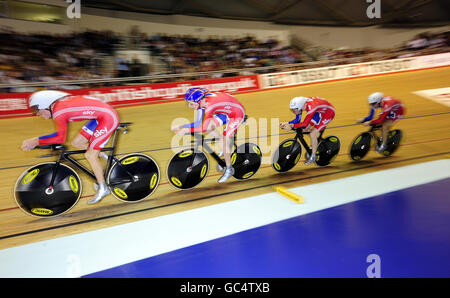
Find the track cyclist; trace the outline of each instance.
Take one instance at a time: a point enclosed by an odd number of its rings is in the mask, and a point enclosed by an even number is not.
[[[311,140],[312,153],[308,160],[305,161],[305,165],[309,165],[316,161],[316,153],[318,145],[318,138],[320,134],[326,127],[335,117],[335,109],[331,103],[324,99],[319,97],[295,97],[290,102],[290,109],[296,116],[295,120],[280,123],[280,127],[288,131],[297,128],[303,128],[303,131],[309,132]],[[304,109],[307,113],[303,121],[301,121],[302,112]]]
[[[66,139],[67,129],[67,122],[89,120],[72,142],[73,146],[81,150],[86,150],[85,156],[89,163],[94,173],[98,183],[98,189],[96,195],[87,204],[93,204],[98,203],[102,198],[111,193],[105,182],[102,166],[98,157],[106,158],[106,154],[100,151],[106,145],[109,140],[111,135],[119,125],[119,117],[116,111],[109,105],[95,98],[84,96],[73,96],[69,93],[53,90],[45,90],[33,93],[29,99],[29,105],[35,115],[40,116],[45,119],[52,119],[56,122],[57,131],[51,134],[24,140],[21,147],[22,150],[27,151],[34,149],[38,145],[47,145],[64,143]]]
[[[386,96],[381,92],[376,92],[369,95],[368,100],[370,107],[370,114],[365,118],[357,120],[357,123],[361,124],[368,123],[365,125],[381,125],[382,131],[382,143],[376,150],[379,154],[386,150],[387,144],[388,134],[391,128],[398,120],[402,118],[405,112],[405,107],[399,100],[392,97]],[[382,110],[377,119],[373,120],[377,108],[381,108]]]
[[[219,139],[222,146],[222,151],[226,165],[223,175],[219,178],[218,182],[222,183],[228,180],[234,173],[234,169],[231,164],[231,153],[234,142],[234,136],[238,128],[245,118],[245,110],[242,104],[235,98],[228,93],[220,92],[210,92],[203,88],[199,88],[195,87],[188,90],[185,95],[185,99],[188,103],[189,107],[197,111],[196,121],[192,123],[173,127],[171,130],[179,135],[183,135],[188,133],[203,132],[207,133]],[[225,125],[222,137],[217,133],[216,128]]]

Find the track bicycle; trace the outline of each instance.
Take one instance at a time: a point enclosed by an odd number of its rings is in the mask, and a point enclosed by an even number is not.
[[[381,134],[381,125],[371,125],[369,130],[360,134],[355,138],[351,144],[350,149],[350,156],[353,161],[358,161],[364,158],[369,151],[373,144],[375,144],[375,149],[382,145]],[[403,132],[398,129],[390,130],[388,134],[388,139],[386,145],[386,149],[381,154],[386,157],[390,156],[397,150],[399,146],[403,136]]]
[[[296,134],[294,138],[284,140],[279,146],[272,158],[272,166],[276,172],[286,172],[293,168],[298,162],[301,156],[303,146],[306,152],[304,157],[307,159],[311,156],[312,152],[311,148],[304,138],[304,134],[309,134],[309,132],[303,132],[303,127],[295,129]],[[323,139],[323,134],[326,129],[323,129],[318,138],[318,145],[316,153],[316,165],[322,167],[330,164],[339,152],[340,148],[340,139],[336,136],[329,136]]]
[[[57,161],[38,164],[24,171],[18,179],[15,185],[15,199],[21,209],[30,215],[41,217],[52,217],[64,214],[77,204],[82,194],[82,184],[77,172],[63,162],[69,163],[84,173],[92,180],[96,181],[95,174],[72,157],[72,155],[85,153],[85,150],[68,151],[66,146],[59,144],[37,146],[35,149],[49,149],[53,152],[39,157],[47,157],[59,155]],[[102,149],[108,156],[105,172],[105,180],[113,195],[120,201],[130,203],[142,201],[155,192],[160,180],[160,171],[156,162],[149,156],[139,153],[130,153],[118,159],[115,152],[118,136],[118,131],[122,130],[123,134],[128,133],[129,127],[132,123],[127,122],[119,124],[113,135],[112,146]]]
[[[209,141],[213,142],[216,140],[206,140],[203,134],[197,133],[190,134],[194,137],[191,143],[191,147],[181,150],[172,157],[168,165],[167,173],[170,184],[179,189],[189,189],[196,186],[205,179],[209,170],[209,161],[207,156],[204,151],[217,162],[218,166],[223,169],[226,167],[225,161],[208,145]],[[235,171],[234,178],[240,180],[246,180],[254,176],[260,167],[262,160],[262,156],[260,148],[256,144],[248,142],[242,144],[238,146],[236,144],[236,133],[234,136],[234,151],[231,156],[231,162]]]

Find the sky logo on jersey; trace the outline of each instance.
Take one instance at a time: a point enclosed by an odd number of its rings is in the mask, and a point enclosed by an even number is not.
[[[89,111],[85,111],[84,110],[83,115],[92,115],[96,112],[94,111],[93,111],[87,110]]]
[[[323,125],[326,125],[331,122],[332,119],[325,119],[327,120],[323,120]]]
[[[102,129],[98,130],[98,129],[94,132],[94,136],[97,137],[98,137],[107,133],[108,131],[109,130],[105,127]]]
[[[229,129],[233,129],[237,127],[241,122],[241,120],[236,120],[234,121],[230,121],[229,126],[228,124]]]

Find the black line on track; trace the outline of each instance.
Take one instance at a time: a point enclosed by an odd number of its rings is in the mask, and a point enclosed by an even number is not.
[[[387,162],[385,163],[375,164],[343,170],[306,177],[271,183],[239,190],[236,190],[216,195],[210,195],[189,200],[170,204],[152,207],[121,213],[76,222],[29,231],[4,236],[0,236],[0,240],[36,233],[67,227],[74,226],[86,223],[92,222],[138,213],[157,209],[177,205],[201,200],[233,194],[266,187],[309,179],[322,177],[365,169],[414,160],[422,159],[441,155],[450,154],[450,150],[449,152],[444,152],[421,156],[413,157],[401,160]]]

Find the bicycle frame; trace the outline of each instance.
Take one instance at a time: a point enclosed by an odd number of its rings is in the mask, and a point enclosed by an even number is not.
[[[61,152],[53,170],[52,176],[49,187],[51,189],[53,185],[57,170],[61,162],[66,161],[70,163],[90,177],[91,179],[96,180],[95,174],[90,170],[76,160],[70,156],[76,154],[81,154],[86,152],[86,150],[82,150],[66,151],[66,147],[62,145],[49,145],[53,150],[62,149],[62,152]],[[131,123],[121,123],[114,132],[113,137],[112,146],[110,147],[104,148],[100,151],[109,151],[108,160],[104,173],[105,177],[111,168],[113,160],[116,162],[119,160],[115,157],[115,149],[117,141],[117,136],[119,129],[123,128],[125,134],[127,131],[127,126]],[[130,176],[133,180],[133,175],[125,170]],[[42,148],[47,146],[38,146]],[[120,163],[117,163],[120,167]]]
[[[218,164],[222,167],[226,167],[226,164],[224,160],[220,158],[214,150],[208,145],[204,139],[204,138],[203,134],[197,133],[190,134],[194,136],[194,140],[192,142],[194,143],[195,149],[196,151],[200,145],[201,146],[202,146],[210,156],[214,158]],[[236,135],[235,133],[233,137],[234,139],[234,146],[236,146]]]
[[[219,157],[211,147],[205,142],[204,138],[203,133],[191,133],[191,135],[195,137],[194,138],[193,142],[195,146],[195,150],[197,150],[200,145],[204,148],[209,155],[212,156],[221,167],[226,167],[226,164],[224,160]],[[233,136],[233,146],[236,147],[236,132]],[[245,115],[243,120],[241,124],[245,124],[248,119],[248,115]]]
[[[309,145],[308,144],[305,140],[303,136],[303,135],[307,134],[311,134],[308,132],[303,132],[303,129],[301,128],[297,128],[296,130],[296,134],[295,138],[299,140],[302,145],[309,155],[313,154],[312,153],[312,150],[311,150]],[[322,139],[323,141],[322,136],[325,130],[324,128],[320,133],[318,138],[318,142],[319,144]]]
[[[381,130],[382,126],[380,125],[372,125],[370,129],[368,131],[372,137],[375,141],[375,145],[376,144],[381,136],[381,132],[378,135],[377,131],[381,131]]]

